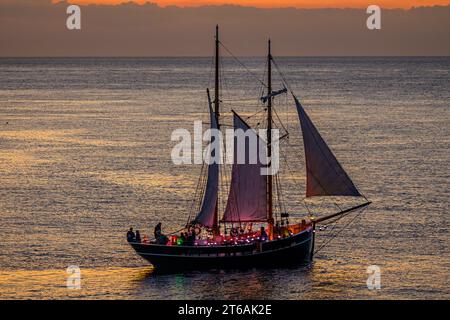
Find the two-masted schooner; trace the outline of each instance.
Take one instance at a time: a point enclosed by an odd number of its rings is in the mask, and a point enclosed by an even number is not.
[[[189,220],[184,230],[198,236],[190,239],[174,236],[166,237],[162,244],[158,239],[150,241],[130,241],[130,244],[140,256],[147,260],[154,266],[161,269],[235,268],[248,267],[268,267],[311,262],[313,257],[316,225],[367,207],[371,203],[358,190],[321,136],[297,97],[289,90],[297,111],[302,133],[306,164],[306,197],[322,197],[351,196],[364,200],[346,209],[339,208],[337,212],[318,217],[307,215],[296,224],[289,224],[289,212],[284,212],[274,217],[274,181],[277,175],[262,175],[260,170],[263,164],[259,162],[252,164],[241,164],[236,161],[232,164],[227,203],[221,215],[219,211],[219,192],[220,164],[215,162],[207,165],[207,175],[195,218]],[[263,139],[267,157],[271,160],[272,150],[273,103],[276,96],[287,91],[286,87],[277,91],[272,91],[272,66],[274,62],[269,39],[267,59],[267,76],[264,95],[260,99],[265,105],[267,124],[266,137],[258,137],[255,130],[256,139]],[[220,107],[219,50],[219,30],[216,26],[215,45],[215,84],[213,100],[207,89],[211,129],[221,129]],[[234,130],[248,130],[252,128],[233,110],[233,120]],[[253,225],[263,226],[253,231]],[[238,157],[235,147],[234,158]],[[247,154],[250,148],[244,148]]]

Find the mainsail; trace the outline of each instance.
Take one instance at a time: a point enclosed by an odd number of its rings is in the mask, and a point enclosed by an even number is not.
[[[330,149],[319,133],[302,106],[296,97],[294,96],[300,121],[302,131],[306,161],[307,177],[306,197],[319,196],[362,196],[359,192]]]
[[[261,169],[266,166],[260,161],[260,146],[265,148],[265,142],[234,112],[234,128],[235,132],[234,141],[234,160],[232,170],[231,184],[226,209],[222,221],[227,222],[246,222],[267,221],[267,176],[261,174]],[[239,140],[235,131],[240,129],[243,130],[247,136],[245,140],[245,151],[238,147]],[[256,148],[252,148],[250,144],[251,140],[256,141]],[[244,151],[244,154],[238,154],[238,151]],[[238,159],[245,159],[244,164]],[[249,161],[252,157],[255,161]]]
[[[206,186],[200,211],[194,221],[206,227],[213,227],[215,223],[215,215],[218,198],[219,174],[219,165],[218,161],[210,161],[208,168],[208,174]],[[210,153],[209,155],[212,159],[216,159],[220,157],[220,141],[211,133]],[[211,129],[218,129],[217,117],[210,104],[210,113]]]

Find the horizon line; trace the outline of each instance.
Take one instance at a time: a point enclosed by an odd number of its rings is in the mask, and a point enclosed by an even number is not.
[[[156,56],[158,55],[152,56],[107,56],[101,55],[97,56],[94,55],[90,56],[0,56],[0,59],[93,59],[98,58],[119,59],[137,59],[172,58],[197,58],[201,59],[206,58],[212,58],[208,55],[192,55]],[[278,55],[277,58],[429,58],[450,58],[450,55]],[[237,58],[265,58],[265,55],[238,55]],[[224,56],[221,58],[227,58],[234,59],[231,56]]]
[[[155,2],[150,1],[143,3],[138,3],[132,0],[114,4],[115,3],[82,3],[80,4],[75,1],[59,0],[56,2],[52,0],[52,5],[65,4],[73,4],[84,7],[95,6],[101,7],[102,6],[112,6],[112,7],[132,5],[141,7],[148,6],[157,7],[163,9],[188,9],[211,8],[229,7],[244,8],[266,10],[283,10],[287,9],[298,10],[365,10],[368,6],[358,6],[350,7],[352,6],[340,7],[300,7],[290,6],[270,7],[250,5],[245,5],[229,3],[219,4],[203,4],[189,6],[171,5],[161,5]],[[446,4],[424,5],[405,7],[386,7],[380,6],[381,9],[386,10],[400,10],[407,11],[424,8],[443,8],[450,7],[450,3]]]

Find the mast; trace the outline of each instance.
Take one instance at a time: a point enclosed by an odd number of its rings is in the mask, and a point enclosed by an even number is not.
[[[214,98],[215,113],[218,121],[220,108],[219,87],[220,83],[219,82],[219,43],[220,45],[219,38],[219,27],[220,26],[216,25],[215,44],[215,100]]]
[[[220,26],[216,25],[215,42],[215,83],[214,106],[214,110],[219,131],[220,129],[219,117],[220,113],[220,108],[219,85],[220,87],[219,78],[219,43],[220,45],[219,38],[219,27]],[[220,235],[220,230],[218,220],[219,220],[218,209],[218,201],[217,199],[215,209],[214,218],[213,231],[214,235]]]
[[[272,156],[272,148],[271,144],[272,140],[272,95],[272,75],[271,64],[272,60],[271,51],[271,41],[269,38],[268,43],[268,53],[267,57],[268,69],[268,75],[267,84],[268,90],[267,97],[268,95],[267,114],[267,119],[268,123],[267,128],[267,155],[270,160]],[[274,222],[273,215],[273,191],[272,174],[270,173],[267,180],[267,213],[269,229],[269,237],[272,238],[273,236],[273,226]]]

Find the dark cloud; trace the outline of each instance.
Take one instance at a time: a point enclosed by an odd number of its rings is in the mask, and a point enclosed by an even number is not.
[[[207,6],[195,8],[159,7],[154,4],[139,5],[131,3],[119,5],[96,5],[82,6],[82,31],[70,31],[66,29],[66,9],[68,4],[64,2],[52,4],[50,0],[3,0],[0,4],[0,56],[204,56],[212,54],[211,44],[215,23],[221,24],[222,40],[240,55],[261,55],[265,52],[266,40],[270,35],[274,43],[274,49],[277,55],[320,55],[324,56],[345,55],[450,55],[450,42],[447,37],[450,30],[450,7],[424,7],[407,10],[382,10],[382,31],[369,31],[366,27],[367,14],[362,9],[267,9],[233,6]]]

